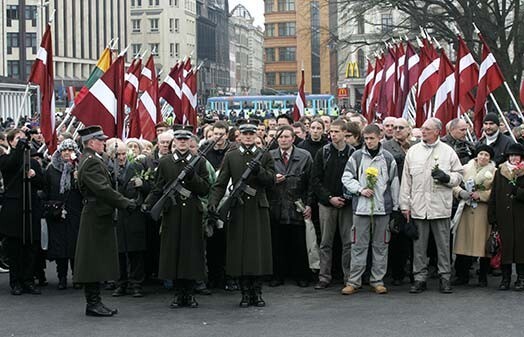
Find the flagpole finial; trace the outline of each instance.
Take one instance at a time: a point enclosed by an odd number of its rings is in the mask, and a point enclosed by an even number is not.
[[[111,49],[109,50],[115,50],[116,48],[116,46],[118,42],[119,38],[118,37],[114,39],[113,39],[111,44],[109,48]]]
[[[147,54],[149,50],[146,48],[140,57],[142,59],[144,59],[145,55]]]
[[[200,71],[198,70],[203,66],[204,62],[205,61],[201,61],[198,66],[197,65],[196,71]]]
[[[106,48],[111,48],[112,44],[114,40],[114,38],[113,38],[107,43]]]
[[[420,32],[420,34],[424,40],[425,39],[428,37],[425,35],[425,31],[423,27],[421,26],[419,26]]]
[[[442,47],[435,37],[432,37],[432,39],[439,50],[443,48]]]
[[[129,45],[121,52],[120,53],[118,56],[121,57],[119,56],[124,56],[127,52],[127,51],[130,47],[130,45]]]
[[[416,40],[418,45],[421,49],[423,46],[423,44],[419,37],[417,35]]]
[[[56,9],[53,9],[53,10],[48,21],[48,24],[51,25],[54,21],[55,17]]]
[[[474,28],[475,33],[480,34],[481,32],[475,23],[474,22],[472,23]]]
[[[304,62],[302,59],[301,64],[301,69],[303,72],[304,68]]]

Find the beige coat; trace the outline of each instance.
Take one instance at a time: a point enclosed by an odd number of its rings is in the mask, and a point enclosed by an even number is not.
[[[487,203],[490,196],[493,179],[495,174],[496,168],[493,162],[481,168],[477,163],[475,159],[471,159],[464,167],[464,180],[473,179],[476,185],[483,187],[477,188],[480,198],[477,208],[472,208],[471,206],[465,205],[455,236],[454,251],[455,254],[478,257],[487,257],[485,246],[491,230],[487,217],[488,205]],[[463,189],[460,187],[455,187],[452,192],[456,198],[459,198],[459,194]]]
[[[462,180],[462,175],[463,169],[458,157],[454,150],[448,145],[439,140],[435,145],[430,147],[421,142],[412,146],[408,151],[406,155],[401,183],[400,195],[399,200],[401,210],[410,210],[412,219],[443,219],[451,217],[452,201],[452,188],[458,186]],[[446,184],[435,183],[431,175],[432,169],[437,165],[442,170],[450,176],[450,181]]]

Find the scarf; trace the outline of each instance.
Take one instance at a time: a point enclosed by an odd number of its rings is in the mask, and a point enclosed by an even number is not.
[[[496,142],[497,139],[500,131],[497,131],[497,132],[490,136],[486,134],[486,143],[487,145],[491,145],[492,143]]]
[[[70,162],[65,162],[61,156],[61,153],[57,150],[52,157],[51,163],[54,168],[60,172],[61,172],[59,193],[64,194],[71,190],[71,176],[73,169],[73,164]]]

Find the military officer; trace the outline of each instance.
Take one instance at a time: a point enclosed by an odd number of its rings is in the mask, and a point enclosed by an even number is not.
[[[199,159],[193,167],[187,165],[193,160],[194,156],[189,150],[189,143],[192,136],[192,127],[185,127],[177,126],[174,135],[175,151],[170,155],[163,156],[160,160],[157,172],[157,180],[151,193],[146,200],[143,207],[147,209],[153,206],[162,195],[165,188],[179,176],[181,172],[185,170],[185,177],[182,182],[182,186],[190,192],[189,196],[175,192],[173,200],[162,215],[160,245],[159,278],[166,280],[173,280],[176,292],[170,308],[189,307],[199,307],[194,295],[195,280],[205,280],[204,238],[202,220],[203,207],[199,198],[207,195],[209,188],[208,172],[205,159]]]
[[[75,257],[75,265],[74,282],[84,283],[85,295],[87,303],[86,310],[86,316],[112,316],[117,313],[117,309],[110,309],[101,302],[100,291],[100,282],[119,278],[118,252],[116,230],[113,220],[112,215],[115,208],[132,210],[136,208],[136,202],[123,196],[113,189],[109,172],[101,156],[104,151],[105,141],[107,137],[100,126],[90,126],[78,131],[84,146],[83,154],[80,160],[78,172],[78,185],[83,197],[84,207],[81,214],[80,225]]]
[[[209,213],[216,216],[216,210],[226,190],[229,180],[235,185],[249,166],[252,170],[252,174],[247,180],[247,184],[257,191],[255,196],[244,196],[242,205],[238,204],[230,210],[231,219],[226,226],[226,274],[235,277],[240,277],[242,296],[240,307],[247,307],[253,305],[261,307],[265,305],[262,295],[261,275],[272,275],[272,260],[271,235],[269,215],[269,205],[265,190],[274,185],[275,176],[274,161],[269,153],[265,153],[259,161],[252,161],[261,150],[255,146],[255,142],[258,120],[247,120],[239,126],[240,136],[240,143],[239,147],[226,153],[216,184],[212,187],[209,198]]]

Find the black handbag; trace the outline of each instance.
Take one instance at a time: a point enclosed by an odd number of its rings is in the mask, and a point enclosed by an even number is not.
[[[490,234],[486,243],[486,252],[491,256],[495,256],[499,250],[500,246],[499,241],[500,243],[499,235],[498,231],[494,230],[492,230]]]
[[[44,204],[44,208],[43,213],[45,218],[55,220],[61,220],[63,217],[65,204],[61,201],[49,201]]]

